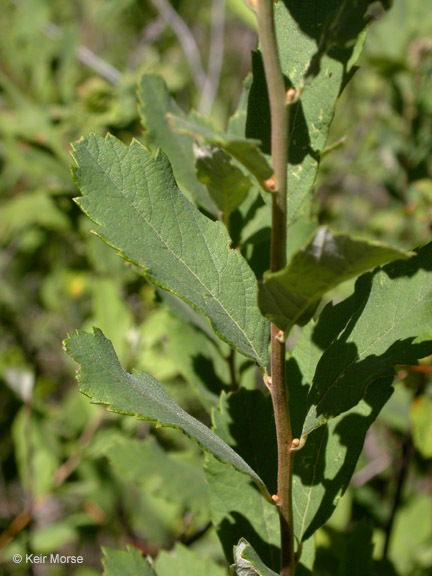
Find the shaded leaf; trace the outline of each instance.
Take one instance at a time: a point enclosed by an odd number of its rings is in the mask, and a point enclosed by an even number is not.
[[[373,573],[373,546],[372,539],[373,533],[372,526],[368,521],[363,521],[356,525],[354,529],[349,535],[346,542],[346,546],[342,557],[340,567],[338,572],[338,576],[365,576]]]
[[[80,538],[79,531],[70,517],[66,519],[52,522],[45,526],[41,527],[30,536],[30,544],[34,550],[38,550],[38,554],[49,554],[56,553],[57,551],[69,546],[76,546]]]
[[[169,116],[170,123],[173,129],[182,134],[187,134],[206,144],[217,146],[230,154],[262,183],[272,175],[273,171],[259,148],[260,141],[228,133],[224,134],[213,130],[206,126],[199,115],[195,114],[187,119],[174,115]]]
[[[182,192],[191,199],[195,199],[198,204],[213,214],[217,213],[216,207],[209,195],[206,188],[197,180],[195,170],[195,159],[193,151],[193,138],[186,134],[181,134],[171,131],[166,115],[170,113],[182,116],[181,110],[170,96],[166,84],[160,76],[151,74],[144,74],[139,81],[138,92],[140,102],[139,111],[145,130],[145,141],[154,151],[160,148],[168,157],[174,173],[176,181]]]
[[[136,141],[128,147],[110,135],[103,139],[94,134],[74,144],[74,157],[78,166],[73,171],[75,180],[83,195],[76,200],[84,212],[98,224],[97,234],[107,243],[120,251],[121,255],[142,268],[148,279],[157,285],[178,295],[209,318],[216,333],[236,349],[265,366],[268,355],[268,322],[262,318],[256,305],[257,287],[254,274],[241,254],[229,248],[230,238],[224,226],[207,218],[181,194],[177,187],[167,158],[160,153],[155,159],[146,148]]]
[[[220,343],[225,347],[220,341],[216,342],[208,338],[203,332],[191,325],[171,316],[166,322],[167,334],[166,350],[170,358],[175,364],[178,371],[183,377],[196,391],[201,402],[208,411],[218,403],[220,392],[230,384],[229,366],[227,360],[228,350],[221,350]]]
[[[252,547],[246,540],[242,538],[239,543],[234,549],[235,564],[231,566],[231,572],[232,576],[278,576],[275,572],[266,566]]]
[[[30,414],[24,407],[16,414],[11,430],[11,436],[13,440],[15,449],[15,458],[21,483],[27,490],[31,490],[35,497],[43,497],[52,492],[55,480],[55,474],[61,462],[61,449],[58,436],[55,432],[55,426],[52,420],[42,418],[35,413]]]
[[[248,76],[244,79],[242,92],[236,109],[232,116],[229,118],[227,131],[230,136],[235,136],[243,138],[245,137],[246,128],[247,112],[248,100],[251,84],[252,86],[252,75],[248,73]],[[255,15],[253,15],[254,20],[256,21]]]
[[[399,507],[393,527],[388,556],[400,574],[409,574],[422,573],[427,575],[430,570],[430,560],[432,536],[432,500],[429,494],[418,489],[404,499],[403,505]]]
[[[194,308],[187,304],[184,300],[172,293],[156,287],[157,296],[169,310],[172,315],[181,320],[185,324],[194,326],[199,331],[206,335],[206,337],[214,342],[216,342],[221,346],[228,346],[217,337],[206,318]]]
[[[102,562],[104,566],[104,576],[156,576],[156,574],[148,562],[143,557],[141,552],[132,546],[128,546],[126,551],[122,550],[116,550],[108,548],[102,548],[104,556]]]
[[[155,566],[158,576],[226,576],[226,570],[209,558],[202,558],[185,546],[178,543],[172,552],[163,551],[159,554],[155,562]]]
[[[321,32],[329,14],[334,16],[332,8],[340,5],[340,0],[306,0],[302,2],[283,0],[275,4],[275,18],[281,65],[287,88],[304,89],[300,101],[290,107],[290,127],[288,181],[288,224],[310,209],[310,193],[315,181],[320,161],[320,154],[325,148],[330,126],[333,116],[336,102],[344,85],[354,70],[354,64],[361,50],[349,49],[330,54],[324,54],[320,60],[321,67],[318,73],[305,84],[305,75],[318,51],[321,41]],[[246,137],[261,140],[263,154],[270,155],[271,126],[269,105],[266,82],[261,54],[258,52],[253,54],[253,83],[250,91]],[[327,24],[332,25],[331,16]]]
[[[186,509],[198,512],[208,513],[208,495],[201,463],[198,459],[194,460],[181,453],[172,455],[164,451],[152,436],[142,440],[120,437],[116,441],[109,444],[104,452],[105,455],[116,468],[127,478],[138,485],[145,486],[147,492],[156,494],[170,502],[181,503]]]
[[[320,9],[313,15],[316,19],[305,13],[301,14],[290,0],[285,0],[285,3],[298,24],[305,33],[315,38],[318,42],[318,49],[312,60],[307,72],[307,76],[315,76],[320,70],[321,58],[326,54],[330,54],[339,59],[344,53],[350,55],[356,40],[363,32],[368,24],[377,17],[379,7],[383,12],[392,5],[392,0],[379,0],[375,2],[370,0],[352,0],[348,2],[341,0],[328,0],[322,3]],[[314,25],[318,21],[321,25],[321,30],[317,31]],[[375,4],[372,10],[370,4]]]
[[[301,549],[300,558],[298,563],[296,567],[296,576],[312,576],[314,567],[316,552],[315,538],[311,537],[305,542],[301,543]]]
[[[207,456],[205,469],[209,490],[212,523],[215,527],[228,562],[232,561],[232,548],[243,537],[248,539],[266,564],[275,569],[279,567],[279,553],[280,537],[279,518],[275,504],[266,501],[247,477],[236,472],[232,467],[223,464]],[[271,493],[276,493],[277,463],[277,450],[273,411],[270,397],[257,390],[241,390],[234,394],[222,394],[219,409],[213,411],[213,429],[223,440],[237,451],[246,461],[258,467],[257,473],[262,475]]]
[[[121,362],[126,362],[130,354],[130,344],[127,339],[128,333],[133,325],[133,316],[123,297],[122,297],[118,283],[110,278],[96,278],[91,280],[91,288],[93,303],[93,313],[91,318],[82,327],[84,330],[89,329],[94,325],[99,326],[102,331],[111,339]]]
[[[313,430],[352,407],[364,397],[365,392],[374,381],[393,374],[393,365],[398,364],[416,364],[418,359],[432,354],[432,244],[428,244],[409,260],[396,262],[361,277],[357,282],[354,295],[344,304],[337,306],[328,305],[321,315],[313,338],[318,345],[326,330],[326,326],[345,324],[341,332],[328,348],[319,361],[308,398],[309,409],[303,427],[302,436],[306,436]]]
[[[213,146],[202,146],[197,153],[196,165],[197,177],[206,186],[218,209],[225,215],[231,214],[245,199],[252,184],[246,177],[241,170],[232,163],[229,155],[221,149]]]
[[[432,458],[432,398],[425,395],[422,395],[414,400],[411,409],[412,435],[414,446],[424,458]]]
[[[64,213],[60,211],[50,195],[41,190],[23,194],[13,197],[8,201],[3,203],[0,218],[0,238],[2,242],[7,242],[13,237],[18,238],[23,231],[29,228],[38,226],[49,229],[59,231],[67,231],[70,227],[70,222]]]
[[[125,372],[119,363],[111,344],[97,328],[93,334],[78,332],[70,336],[64,343],[65,350],[80,366],[77,377],[81,392],[88,396],[94,403],[107,405],[109,410],[133,416],[139,419],[153,421],[160,425],[180,429],[186,434],[197,441],[200,446],[222,461],[228,463],[243,473],[249,475],[268,498],[270,497],[262,480],[240,456],[207,427],[184,411],[166,392],[160,383],[147,373],[140,372],[135,375]]]
[[[377,381],[367,389],[363,399],[352,409],[332,420],[309,436],[304,447],[294,455],[293,495],[294,527],[297,541],[306,540],[322,525],[330,518],[340,498],[348,486],[363,447],[366,433],[392,392],[392,376]],[[286,376],[291,398],[291,416],[294,436],[299,438],[307,408],[307,400],[311,385],[322,351],[314,341],[315,326],[309,325],[304,330],[286,366]],[[325,347],[329,345],[334,335],[328,330],[326,343],[321,344]],[[328,318],[331,327],[337,330],[337,324],[331,324],[332,318]]]
[[[314,306],[324,294],[339,284],[381,264],[394,260],[409,257],[408,253],[385,244],[356,239],[344,234],[332,234],[327,227],[320,227],[307,246],[295,253],[287,267],[276,273],[266,273],[259,287],[258,303],[262,313],[282,330],[288,333],[294,324],[298,324],[302,326],[308,322],[315,312]]]

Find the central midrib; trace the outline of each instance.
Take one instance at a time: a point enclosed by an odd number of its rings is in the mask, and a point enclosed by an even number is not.
[[[226,314],[244,337],[249,345],[254,354],[254,358],[262,365],[261,358],[252,342],[245,331],[233,317],[220,300],[216,298],[210,290],[189,266],[186,262],[177,255],[165,241],[149,220],[147,220],[141,212],[137,210],[134,204],[129,202],[139,216],[151,229],[160,241],[161,243],[171,254],[175,258],[182,264],[183,264],[199,283],[220,307]],[[128,200],[121,189],[116,184],[95,157],[86,145],[86,149],[91,157],[99,168],[111,183],[116,190],[120,193],[125,200]],[[146,175],[144,174],[147,184],[148,184]],[[212,320],[209,316],[210,321],[214,325]],[[129,154],[130,147],[126,153]],[[149,190],[148,185],[146,190]],[[206,238],[202,235],[204,239]],[[204,310],[201,311],[205,313]]]

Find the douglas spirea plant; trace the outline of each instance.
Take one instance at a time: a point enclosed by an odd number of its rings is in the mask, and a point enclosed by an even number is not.
[[[127,373],[121,366],[111,343],[99,329],[73,334],[65,342],[65,350],[79,364],[78,379],[81,392],[112,411],[181,430],[205,450],[204,466],[210,504],[210,513],[232,574],[244,576],[313,575],[315,532],[328,520],[351,478],[367,432],[391,394],[395,364],[412,364],[432,353],[432,244],[410,253],[381,243],[354,238],[319,225],[311,212],[312,191],[339,95],[354,73],[371,15],[388,7],[386,2],[330,0],[249,0],[258,23],[259,49],[252,57],[252,77],[246,81],[244,95],[224,134],[194,111],[185,116],[170,97],[161,77],[144,74],[139,85],[139,107],[145,131],[142,140],[126,145],[110,135],[85,137],[73,146],[73,176],[82,196],[75,201],[95,224],[95,233],[123,258],[136,265],[182,318],[172,319],[175,344],[183,355],[185,380],[193,382],[205,408],[213,415],[211,428],[184,411],[152,375],[142,372]],[[104,550],[107,575],[226,574],[224,569],[210,561],[204,566],[187,548],[178,547],[175,557],[163,556],[152,565],[133,547],[126,551]],[[358,277],[353,294],[343,301],[320,306],[323,296],[342,282]],[[295,325],[303,328],[292,352],[288,354],[286,341]],[[254,364],[263,386],[255,388],[245,378]],[[214,366],[199,376],[193,359],[201,357]],[[210,375],[217,373],[222,384],[219,393],[210,384]],[[162,466],[157,456],[146,465]],[[183,465],[177,475],[188,474]]]

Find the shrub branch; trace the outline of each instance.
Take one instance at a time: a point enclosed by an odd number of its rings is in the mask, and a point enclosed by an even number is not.
[[[288,152],[289,112],[285,83],[280,63],[275,29],[273,0],[256,0],[255,7],[271,112],[271,143],[272,163],[274,172],[272,180],[272,227],[270,269],[274,272],[286,267],[287,218],[287,174]],[[271,331],[271,393],[275,417],[278,449],[278,492],[274,498],[279,510],[281,533],[281,576],[293,576],[295,571],[292,501],[292,469],[293,465],[292,436],[288,402],[288,396],[285,380],[285,345],[283,335],[276,326],[272,324]]]

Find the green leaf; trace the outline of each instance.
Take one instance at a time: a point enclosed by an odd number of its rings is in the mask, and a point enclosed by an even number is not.
[[[240,19],[247,25],[255,31],[257,26],[256,22],[256,18],[254,14],[250,8],[245,4],[244,0],[227,0],[227,8],[235,15]]]
[[[267,567],[249,543],[243,538],[242,538],[234,549],[235,564],[231,566],[231,572],[232,576],[278,576],[276,572]]]
[[[175,133],[171,129],[166,116],[169,113],[178,115],[182,118],[182,112],[170,95],[164,81],[159,75],[145,74],[140,79],[138,88],[139,106],[139,111],[145,130],[145,139],[150,148],[155,151],[160,148],[168,157],[174,173],[176,181],[180,189],[189,199],[193,199],[210,213],[217,215],[216,208],[205,187],[197,180],[195,170],[195,159],[193,151],[193,138],[186,134]]]
[[[316,552],[315,538],[311,537],[305,542],[301,543],[300,559],[296,568],[296,576],[312,576],[315,562]]]
[[[232,560],[232,548],[243,536],[251,543],[265,563],[274,569],[279,569],[279,553],[280,538],[279,517],[275,505],[267,502],[257,490],[249,478],[239,473],[231,467],[223,464],[211,457],[207,457],[205,469],[209,491],[212,523],[215,527],[228,562]],[[273,411],[270,397],[257,390],[241,390],[234,394],[222,394],[219,409],[213,412],[213,429],[225,442],[233,447],[246,461],[258,467],[257,473],[261,475],[272,493],[276,493],[277,463],[277,450]]]
[[[332,235],[328,227],[320,227],[308,245],[296,253],[287,267],[277,273],[266,273],[259,289],[258,303],[262,313],[282,330],[288,333],[294,324],[298,324],[302,326],[308,322],[315,312],[314,306],[324,294],[341,283],[377,266],[397,259],[406,258],[410,255],[403,251],[381,243],[353,239],[349,235],[339,234]]]
[[[329,519],[342,495],[348,486],[362,449],[367,431],[392,393],[391,376],[377,381],[367,389],[363,399],[352,409],[329,422],[309,436],[303,448],[296,453],[294,461],[293,494],[294,527],[297,541],[305,541],[322,525]],[[293,352],[286,365],[286,376],[290,389],[291,407],[291,415],[294,437],[300,437],[305,414],[307,410],[307,401],[313,377],[322,354],[321,346],[325,348],[329,346],[334,336],[333,331],[340,331],[335,313],[327,318],[329,328],[325,335],[327,341],[316,344],[318,326],[308,325],[304,330]]]
[[[309,437],[304,447],[296,456],[294,471],[293,490],[295,495],[294,514],[295,519],[294,523],[297,538],[306,540],[329,519],[348,486],[364,444],[367,431],[392,393],[390,377],[377,380],[370,388],[363,399],[354,408],[332,420]]]
[[[74,157],[78,166],[73,171],[75,180],[83,195],[77,202],[85,213],[98,224],[97,234],[108,244],[118,249],[123,257],[141,267],[148,279],[157,285],[178,295],[209,318],[216,333],[236,349],[265,367],[268,357],[268,322],[262,318],[256,305],[257,287],[254,274],[239,251],[229,249],[231,239],[222,223],[213,222],[203,215],[178,191],[167,157],[160,153],[155,159],[148,150],[134,139],[129,148],[110,135],[103,139],[94,134],[74,144]]]
[[[65,214],[59,210],[51,196],[44,190],[37,190],[29,193],[24,193],[12,198],[7,202],[2,204],[2,210],[0,216],[0,238],[3,242],[7,242],[12,238],[19,239],[23,231],[30,228],[41,227],[57,231],[68,231],[70,227],[69,221]]]
[[[343,554],[338,574],[338,576],[363,576],[373,574],[373,545],[372,538],[373,534],[372,525],[366,521],[361,521],[349,535],[346,542],[346,547]]]
[[[95,403],[107,405],[108,410],[134,416],[138,419],[153,421],[160,425],[180,429],[187,435],[196,440],[201,447],[210,452],[218,459],[233,466],[238,470],[251,477],[266,497],[270,498],[262,480],[238,454],[203,424],[188,414],[177,404],[170,397],[159,382],[150,375],[143,372],[133,375],[125,372],[119,363],[111,343],[104,336],[100,330],[95,329],[93,334],[78,332],[70,336],[64,343],[65,350],[80,366],[77,378],[81,391]]]
[[[183,377],[196,391],[201,402],[209,410],[218,403],[221,391],[225,389],[230,382],[229,366],[227,360],[228,347],[220,341],[216,342],[208,338],[206,334],[192,325],[170,316],[166,322],[167,334],[166,350],[170,358],[174,363],[178,371]],[[227,348],[224,355],[218,343]]]
[[[162,551],[158,556],[155,562],[155,566],[158,576],[225,576],[227,571],[209,558],[202,558],[185,546],[178,543],[172,552]]]
[[[320,154],[325,148],[331,122],[333,118],[336,102],[347,80],[353,74],[355,61],[361,51],[350,48],[320,55],[320,69],[305,82],[305,76],[322,43],[321,35],[325,24],[330,27],[341,5],[340,0],[307,0],[307,2],[294,2],[290,0],[284,0],[275,4],[275,20],[282,70],[286,79],[286,86],[303,90],[300,101],[291,106],[288,178],[288,224],[292,222],[310,207],[310,194],[316,178],[320,161]],[[262,149],[266,156],[270,154],[271,125],[270,120],[270,111],[265,77],[261,54],[258,52],[253,55],[253,82],[250,94],[246,136],[262,141]]]
[[[93,304],[93,312],[92,316],[83,327],[84,329],[91,328],[91,326],[96,325],[111,339],[121,361],[126,361],[130,354],[130,344],[127,339],[129,332],[133,325],[133,317],[129,308],[121,295],[120,288],[117,282],[110,278],[94,278],[91,282],[91,288]]]
[[[197,175],[198,179],[207,187],[210,194],[219,210],[225,215],[231,214],[245,199],[252,184],[246,177],[241,170],[232,163],[229,155],[223,150],[214,146],[202,146],[197,153],[196,165]]]
[[[169,115],[169,120],[173,130],[182,134],[187,134],[197,139],[202,143],[219,147],[230,154],[252,174],[255,176],[258,182],[262,183],[272,175],[273,171],[263,154],[261,152],[259,147],[260,141],[239,136],[235,134],[217,132],[206,126],[204,120],[197,114],[193,114],[187,119],[174,115]]]
[[[389,557],[397,568],[400,574],[428,574],[431,565],[430,561],[432,537],[432,500],[429,493],[419,490],[413,490],[413,492],[405,497],[403,503],[399,508],[395,519],[389,551]]]
[[[169,502],[180,503],[188,510],[192,510],[199,513],[208,513],[208,497],[204,474],[201,463],[197,458],[195,460],[181,453],[173,455],[169,454],[162,449],[152,436],[142,441],[135,439],[120,437],[105,448],[104,454],[110,461],[123,475],[134,483],[145,487],[147,492],[162,497]]]
[[[141,552],[132,546],[128,546],[127,551],[110,549],[103,547],[102,549],[104,556],[102,561],[104,566],[104,576],[156,576],[156,574],[150,565],[142,556]]]
[[[330,304],[321,314],[314,338],[319,342],[326,330],[326,326],[339,325],[345,322],[341,332],[324,353],[318,364],[308,399],[309,408],[303,427],[302,436],[306,436],[316,428],[354,406],[364,395],[365,391],[376,380],[392,374],[394,364],[416,364],[418,360],[432,353],[432,243],[418,250],[416,255],[408,260],[395,262],[362,277],[357,281],[354,295],[343,305],[334,307]]]
[[[80,537],[79,531],[70,519],[72,515],[67,518],[68,519],[51,522],[35,531],[34,530],[30,537],[30,544],[33,549],[38,550],[38,554],[55,554],[59,550],[63,549],[68,546],[72,546],[76,545]]]
[[[36,497],[43,497],[52,492],[55,480],[55,475],[61,461],[61,449],[58,436],[55,432],[54,421],[47,418],[41,418],[36,411],[30,413],[24,406],[18,412],[13,422],[11,433],[14,444],[14,451],[21,484]]]
[[[371,0],[354,0],[348,3],[337,0],[330,0],[325,3],[324,11],[317,17],[322,19],[323,28],[319,34],[320,43],[319,48],[311,64],[311,68],[308,71],[308,75],[316,74],[319,70],[320,60],[324,54],[333,51],[337,47],[340,49],[348,49],[346,53],[350,53],[349,49],[353,47],[356,39],[363,31],[369,22],[375,18],[374,13],[370,9]],[[380,4],[382,10],[388,9],[392,4],[392,0],[377,0],[376,5]],[[292,14],[298,19],[298,23],[302,26],[305,26],[304,16],[296,12],[295,8],[292,8]],[[308,18],[306,24],[310,24],[313,19]],[[378,6],[374,7],[377,11]],[[323,20],[325,15],[326,21]]]
[[[247,110],[249,94],[252,81],[252,75],[249,73],[243,82],[243,89],[236,109],[232,116],[229,118],[227,131],[230,136],[235,136],[243,138],[245,137],[247,114]]]
[[[422,395],[415,399],[412,405],[411,410],[412,434],[414,445],[423,458],[432,458],[432,398],[425,395]]]

